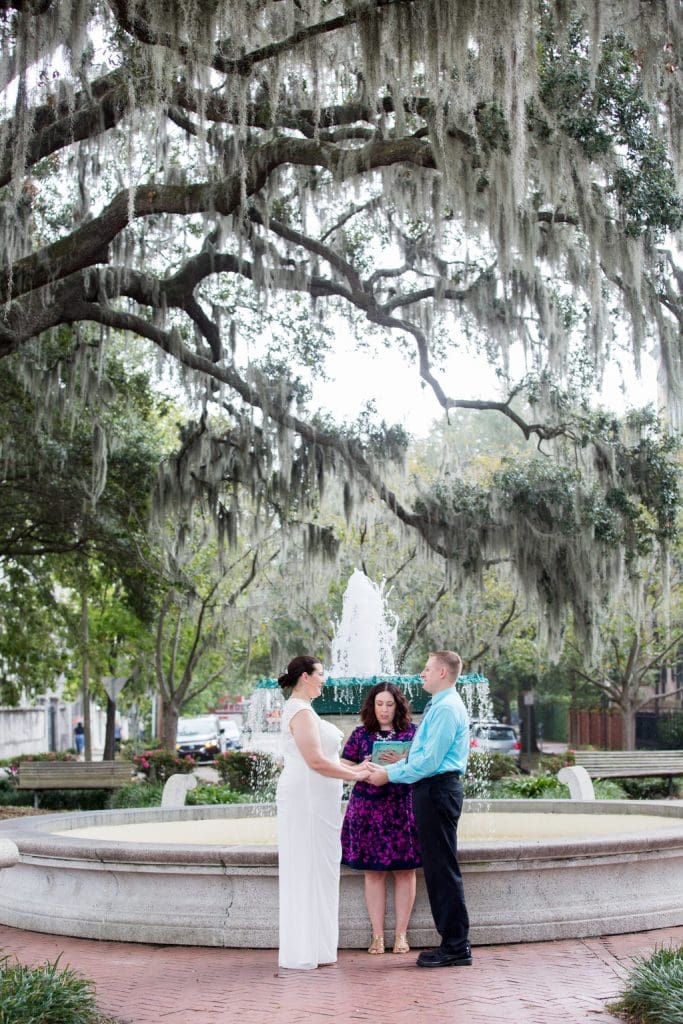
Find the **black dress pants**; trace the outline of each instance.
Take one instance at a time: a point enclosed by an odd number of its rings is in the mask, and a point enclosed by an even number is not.
[[[464,896],[464,889],[457,857],[457,827],[463,805],[463,789],[461,779],[453,772],[424,778],[413,785],[413,809],[422,852],[423,870],[433,918],[441,939],[440,950],[459,954],[468,941],[469,919]]]

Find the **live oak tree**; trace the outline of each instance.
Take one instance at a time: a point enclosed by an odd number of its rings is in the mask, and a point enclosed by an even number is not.
[[[259,580],[268,564],[279,554],[274,537],[266,537],[252,547],[236,546],[222,557],[209,533],[203,532],[200,517],[195,516],[192,535],[179,544],[177,531],[170,529],[163,557],[165,584],[157,612],[154,633],[154,673],[159,702],[159,735],[164,747],[175,749],[178,718],[192,702],[209,699],[217,682],[223,695],[233,667],[231,655],[231,633],[240,631],[237,622],[244,596]]]
[[[617,606],[614,615],[601,625],[602,639],[599,656],[592,660],[572,645],[568,645],[568,658],[570,669],[577,679],[595,688],[622,716],[625,749],[636,749],[636,714],[662,701],[670,707],[683,691],[683,686],[678,685],[675,669],[683,655],[683,617],[681,605],[680,550],[674,560],[671,596],[662,590],[661,574],[653,560],[648,572],[644,572],[637,586],[637,600],[631,607]]]
[[[539,0],[347,0],[92,0],[0,0],[4,116],[0,126],[0,356],[20,361],[58,329],[97,325],[103,349],[115,338],[145,342],[168,364],[182,367],[189,392],[203,407],[200,429],[189,430],[178,472],[158,489],[160,512],[209,494],[223,534],[235,540],[244,495],[299,521],[309,515],[329,474],[342,478],[347,515],[369,496],[384,503],[417,541],[453,568],[476,577],[485,561],[507,557],[557,643],[566,606],[589,645],[598,637],[598,611],[645,547],[669,543],[677,484],[667,443],[652,418],[596,417],[568,387],[573,366],[598,383],[607,359],[629,347],[637,365],[644,350],[657,349],[670,425],[679,424],[682,308],[676,235],[681,225],[681,9],[673,0],[627,1],[549,4]],[[399,346],[446,413],[459,408],[494,408],[544,453],[542,458],[506,468],[486,490],[443,478],[418,498],[387,485],[383,464],[406,451],[401,429],[355,430],[306,413],[305,376],[316,374],[342,317],[365,344]],[[439,370],[449,353],[467,346],[501,367],[501,395],[473,401]],[[334,539],[320,522],[307,532],[307,550],[333,552]],[[514,381],[509,356],[514,342],[523,346],[530,375]],[[42,376],[26,375],[48,408],[55,401]],[[266,327],[271,350],[262,358],[254,346]]]
[[[156,580],[148,528],[153,484],[164,449],[162,423],[164,403],[151,394],[146,374],[125,369],[113,350],[99,353],[84,335],[77,344],[61,330],[37,349],[27,350],[21,363],[10,358],[0,365],[0,445],[3,453],[0,480],[0,600],[4,609],[0,629],[0,663],[3,702],[14,704],[22,694],[43,693],[62,674],[75,690],[77,676],[83,689],[86,748],[89,754],[88,703],[91,690],[101,695],[100,676],[110,674],[123,646],[128,643],[128,669],[136,664],[129,644],[136,630],[140,638],[156,607]],[[39,376],[53,383],[55,399],[51,409],[37,397],[27,382]],[[55,368],[70,360],[73,387],[64,386]],[[90,392],[86,383],[94,379],[92,360],[96,365],[97,388]]]

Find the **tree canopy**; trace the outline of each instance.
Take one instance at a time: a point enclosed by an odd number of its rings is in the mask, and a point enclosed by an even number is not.
[[[2,119],[0,123],[0,356],[25,364],[56,330],[71,328],[71,350],[54,370],[65,387],[85,341],[105,347],[113,336],[150,345],[164,366],[180,366],[199,413],[158,485],[158,504],[205,500],[228,538],[234,536],[242,491],[302,529],[309,550],[334,549],[333,537],[315,515],[327,475],[341,477],[346,511],[366,495],[382,502],[426,547],[474,577],[491,561],[510,558],[528,592],[547,605],[551,632],[568,605],[585,635],[595,635],[595,611],[643,546],[668,542],[678,489],[667,446],[651,416],[633,417],[625,424],[589,411],[575,380],[598,382],[607,359],[656,351],[673,426],[680,406],[683,308],[677,234],[681,230],[682,12],[676,0],[638,0],[552,4],[539,0],[182,0],[0,0]],[[545,453],[527,475],[511,465],[482,493],[443,477],[417,498],[387,483],[386,461],[404,456],[406,439],[401,427],[334,424],[307,407],[307,389],[344,318],[362,343],[400,347],[445,411],[488,408],[507,418]],[[487,400],[471,399],[441,371],[447,356],[469,347],[500,368],[501,392]],[[44,375],[30,370],[25,378],[47,406],[57,400]],[[509,353],[516,342],[524,351],[529,375],[515,380]],[[96,366],[83,388],[99,387]]]

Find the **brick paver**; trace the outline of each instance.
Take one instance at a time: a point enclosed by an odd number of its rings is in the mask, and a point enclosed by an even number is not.
[[[311,972],[278,972],[274,950],[241,950],[131,944],[50,936],[0,926],[0,952],[12,954],[24,963],[37,964],[57,959],[95,981],[100,1009],[130,1024],[337,1024],[375,1024],[577,1024],[618,1024],[604,1006],[619,993],[631,959],[665,945],[683,944],[683,927],[620,936],[476,948],[473,968],[417,969],[413,955],[370,957],[362,951],[341,951],[338,964]]]

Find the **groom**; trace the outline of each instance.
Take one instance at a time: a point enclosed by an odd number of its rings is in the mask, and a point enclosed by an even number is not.
[[[460,869],[457,858],[457,827],[463,804],[462,778],[466,768],[469,749],[469,723],[466,709],[454,686],[463,666],[460,656],[451,650],[431,653],[421,674],[424,689],[431,697],[410,748],[408,759],[383,767],[369,762],[370,775],[368,781],[380,787],[388,782],[412,784],[414,814],[422,853],[424,875],[432,913],[442,943],[436,950],[420,952],[417,961],[419,967],[468,966],[472,964],[472,953],[468,939],[469,921]]]

